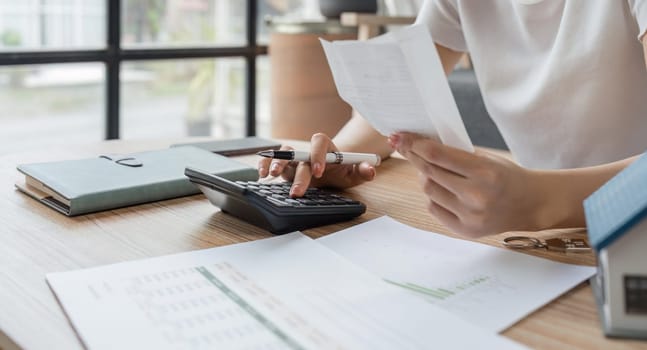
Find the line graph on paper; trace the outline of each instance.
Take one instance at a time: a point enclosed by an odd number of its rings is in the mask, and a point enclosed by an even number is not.
[[[593,271],[588,267],[562,264],[516,252],[421,230],[407,226],[387,217],[383,217],[319,239],[326,246],[355,263],[381,277],[395,288],[401,288],[462,318],[489,330],[500,332],[590,276]]]
[[[449,283],[424,285],[420,282],[416,283],[405,281],[398,281],[391,279],[383,279],[388,283],[407,290],[415,294],[424,298],[428,301],[455,313],[471,312],[475,309],[480,308],[488,304],[488,301],[516,293],[516,288],[507,284],[495,276],[480,274]]]

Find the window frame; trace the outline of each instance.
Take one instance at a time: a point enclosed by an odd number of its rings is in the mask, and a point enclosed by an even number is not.
[[[160,48],[147,49],[131,48],[126,49],[121,46],[121,39],[122,15],[121,17],[122,0],[106,0],[107,33],[105,49],[91,50],[56,50],[0,52],[0,66],[70,63],[103,62],[106,70],[105,87],[105,139],[120,139],[120,69],[123,61],[205,58],[242,57],[246,60],[245,95],[245,122],[246,136],[256,136],[256,80],[257,56],[267,55],[267,46],[259,45],[257,41],[257,30],[258,0],[246,0],[247,5],[245,18],[246,36],[246,45],[242,46],[225,47],[175,48],[164,49]]]

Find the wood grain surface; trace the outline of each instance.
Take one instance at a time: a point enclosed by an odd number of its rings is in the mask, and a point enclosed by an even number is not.
[[[269,233],[221,212],[201,195],[130,207],[72,218],[66,217],[15,190],[13,183],[21,177],[14,168],[22,163],[91,157],[107,153],[126,153],[167,147],[171,143],[189,140],[126,141],[112,141],[74,147],[44,150],[40,152],[8,155],[0,158],[0,335],[0,348],[51,349],[74,349],[83,347],[44,280],[48,272],[71,270],[224,245],[270,237]],[[503,335],[536,349],[647,349],[647,342],[605,338],[601,330],[592,292],[589,284],[585,282],[505,331]],[[410,226],[453,236],[427,214],[415,171],[405,160],[391,158],[379,166],[377,180],[348,190],[344,194],[367,204],[368,211],[356,220],[303,231],[309,236],[316,238],[384,215],[388,215]],[[595,265],[594,254],[568,254],[540,251],[527,251],[526,253],[568,263]],[[523,233],[545,238],[558,235],[585,236],[583,230],[567,230]],[[500,246],[502,237],[516,233],[507,233],[478,240],[485,244]],[[244,156],[242,160],[255,164],[256,156]]]

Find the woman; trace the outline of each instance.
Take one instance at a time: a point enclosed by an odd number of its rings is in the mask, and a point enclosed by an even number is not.
[[[322,133],[312,136],[311,163],[291,164],[279,161],[261,160],[259,164],[260,177],[281,175],[293,181],[292,196],[301,196],[309,184],[348,187],[373,179],[377,171],[369,165],[347,166],[326,165],[323,161],[326,151],[374,152],[386,157],[394,148],[407,158],[420,172],[422,185],[429,201],[428,211],[454,232],[474,237],[514,230],[536,230],[552,228],[584,226],[583,199],[629,164],[647,148],[647,39],[644,35],[647,24],[647,1],[489,0],[426,0],[416,22],[428,26],[447,75],[464,52],[469,52],[486,106],[518,164],[482,150],[470,153],[442,145],[434,140],[409,133],[391,134],[386,141],[359,116],[354,117],[332,140]]]

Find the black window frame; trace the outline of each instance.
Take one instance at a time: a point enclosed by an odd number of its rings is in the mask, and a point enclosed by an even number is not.
[[[105,86],[105,139],[120,139],[120,69],[123,61],[204,58],[241,57],[246,61],[245,123],[246,136],[256,136],[256,80],[257,56],[267,55],[267,46],[259,45],[257,37],[258,0],[246,0],[247,4],[245,19],[246,23],[246,45],[230,47],[202,47],[198,48],[142,49],[134,48],[124,49],[121,44],[122,15],[121,17],[122,0],[106,0],[107,33],[106,48],[97,50],[26,51],[4,52],[0,53],[0,66],[69,63],[101,62],[105,64],[106,73]]]

